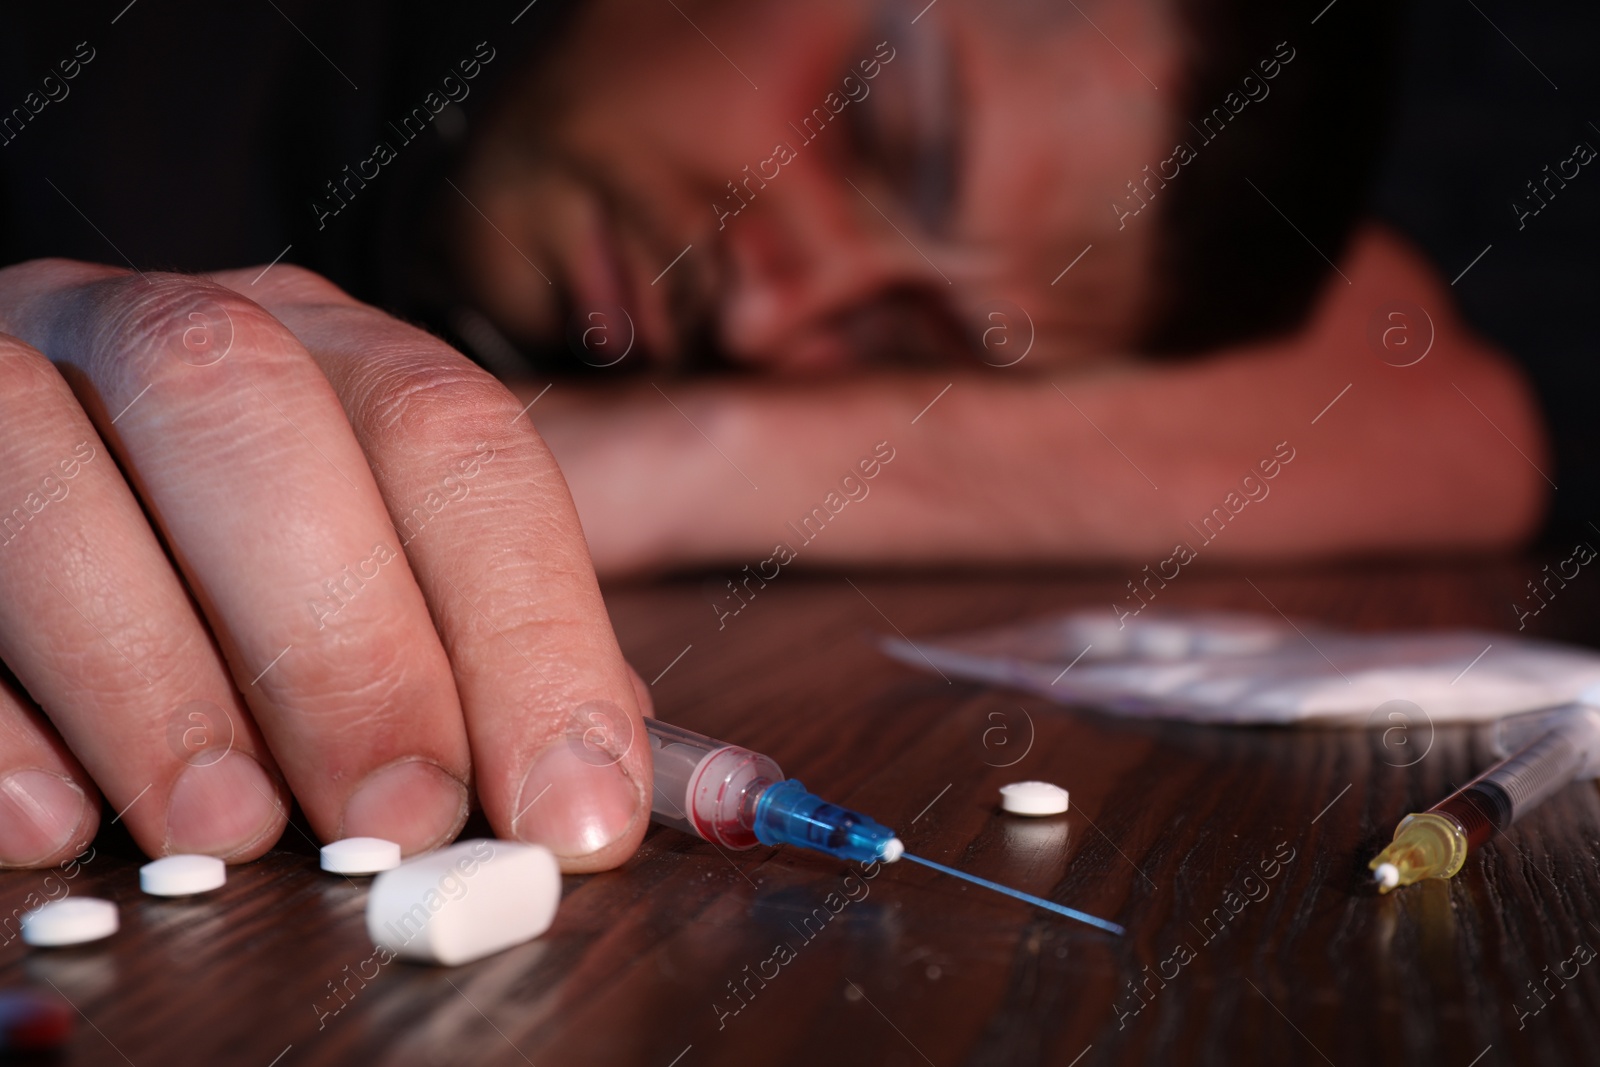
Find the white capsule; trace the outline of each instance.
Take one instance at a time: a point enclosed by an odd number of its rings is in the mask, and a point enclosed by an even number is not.
[[[1002,810],[1015,814],[1038,816],[1059,814],[1068,811],[1069,795],[1067,790],[1050,783],[1038,781],[1024,781],[1003,786],[1000,790]]]
[[[143,865],[140,869],[140,887],[147,894],[169,897],[192,895],[221,887],[226,882],[226,866],[222,860],[211,856],[188,854],[167,856]]]
[[[24,914],[21,920],[21,935],[25,943],[36,946],[65,946],[95,941],[109,936],[119,929],[119,919],[116,905],[108,900],[86,897],[71,897],[50,902]]]
[[[401,849],[398,843],[374,837],[352,837],[336,841],[322,847],[320,851],[320,866],[323,871],[347,875],[369,875],[399,867],[401,860]]]
[[[368,895],[366,915],[368,934],[377,945],[400,957],[450,965],[469,962],[542,935],[554,919],[562,888],[559,866],[553,854],[545,847],[494,840],[473,840],[417,857],[377,876]]]

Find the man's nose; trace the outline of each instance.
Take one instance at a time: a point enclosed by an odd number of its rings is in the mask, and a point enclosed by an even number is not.
[[[890,302],[897,306],[930,308],[950,298],[953,285],[925,255],[932,241],[911,233],[912,223],[898,216],[886,193],[873,196],[839,175],[795,161],[764,186],[743,190],[748,201],[737,214],[727,217],[721,234],[729,271],[720,309],[720,334],[729,354],[739,361],[793,369],[816,369],[859,362],[876,354],[859,351],[862,330],[847,328],[871,308]]]

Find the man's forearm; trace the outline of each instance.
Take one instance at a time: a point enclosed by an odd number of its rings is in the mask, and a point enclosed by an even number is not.
[[[648,386],[608,402],[609,415],[541,422],[571,484],[600,568],[605,571],[765,559],[782,545],[808,563],[1060,560],[1160,561],[1187,552],[1210,559],[1307,556],[1436,548],[1471,549],[1507,544],[1527,534],[1541,513],[1548,469],[1536,408],[1514,368],[1459,328],[1437,281],[1400,246],[1371,233],[1356,245],[1307,328],[1291,338],[1175,364],[1127,362],[1086,373],[1027,377],[1003,372],[862,378],[807,385],[781,382],[713,381]],[[1426,323],[1400,319],[1414,348],[1388,352],[1368,342],[1372,318],[1397,300],[1421,306],[1433,323],[1434,343],[1419,363],[1399,367],[1426,339]],[[860,465],[877,451],[873,478]]]

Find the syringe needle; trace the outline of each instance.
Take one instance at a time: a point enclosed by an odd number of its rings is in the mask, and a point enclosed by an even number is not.
[[[777,764],[767,757],[651,718],[646,721],[652,752],[654,783],[653,818],[729,848],[749,848],[757,844],[789,844],[858,863],[890,863],[905,858],[1025,902],[1118,935],[1126,933],[1122,926],[908,853],[893,831],[860,813],[832,804],[807,791],[799,780],[784,778]]]
[[[1120,936],[1125,934],[1125,928],[1117,924],[1021,891],[1014,889],[907,852],[903,854],[903,858],[943,872],[1070,918],[1099,928]]]

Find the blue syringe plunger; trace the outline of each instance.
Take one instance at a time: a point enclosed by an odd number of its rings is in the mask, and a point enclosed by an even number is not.
[[[864,863],[896,861],[904,853],[903,845],[892,830],[861,814],[828,802],[808,792],[799,780],[783,779],[766,788],[757,804],[753,829],[758,840],[765,845],[790,844],[823,852],[845,860]]]

